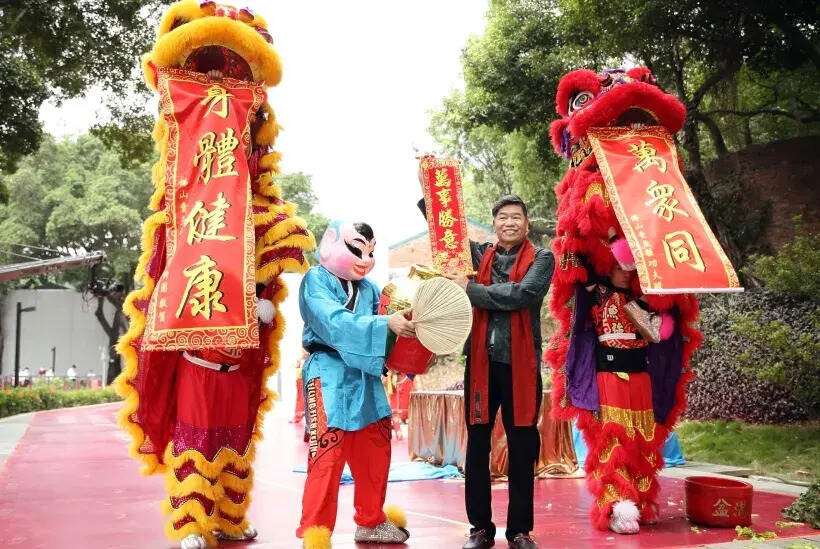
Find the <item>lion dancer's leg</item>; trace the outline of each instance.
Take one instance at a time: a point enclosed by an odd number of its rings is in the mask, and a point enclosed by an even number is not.
[[[663,463],[658,446],[663,429],[655,425],[649,376],[645,373],[618,374],[600,371],[597,375],[601,407],[598,420],[589,420],[585,430],[589,451],[586,466],[588,482],[595,499],[590,512],[593,523],[600,529],[611,529],[618,533],[638,533],[640,520],[650,522],[657,517],[656,499],[658,491],[656,473]]]
[[[250,462],[253,452],[251,437],[253,418],[248,418],[248,383],[236,365],[221,371],[204,366],[211,363],[197,356],[186,353],[178,360],[177,395],[177,418],[173,439],[165,454],[167,466],[166,485],[169,495],[164,508],[169,515],[166,531],[171,538],[181,540],[182,549],[197,549],[215,544],[218,538],[243,539],[255,537],[255,532],[244,517],[250,500],[248,494],[252,480]]]

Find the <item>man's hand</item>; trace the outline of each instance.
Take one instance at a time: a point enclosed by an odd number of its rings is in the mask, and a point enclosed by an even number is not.
[[[388,328],[399,337],[411,338],[415,338],[415,326],[413,321],[407,319],[405,315],[410,313],[410,309],[406,309],[392,314],[388,316]]]
[[[456,272],[449,272],[444,274],[445,277],[453,281],[458,285],[465,291],[467,286],[470,281],[468,277],[465,274]]]

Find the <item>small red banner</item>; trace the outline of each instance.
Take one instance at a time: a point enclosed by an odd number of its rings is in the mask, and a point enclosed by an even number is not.
[[[433,268],[440,273],[449,272],[462,272],[469,275],[474,274],[467,231],[466,214],[464,206],[459,162],[454,159],[440,159],[430,156],[421,159],[422,182],[432,250]]]
[[[742,291],[735,271],[706,221],[688,185],[681,174],[674,142],[664,127],[654,126],[634,130],[622,127],[591,128],[588,134],[613,207],[635,258],[642,291],[647,294],[698,293]]]
[[[151,298],[142,347],[147,350],[172,350],[213,348],[236,349],[259,347],[255,289],[255,246],[251,206],[250,174],[248,164],[250,149],[250,121],[265,99],[265,90],[256,84],[232,79],[211,80],[203,74],[180,70],[159,68],[160,109],[168,126],[165,207],[168,218],[166,229],[166,265]]]

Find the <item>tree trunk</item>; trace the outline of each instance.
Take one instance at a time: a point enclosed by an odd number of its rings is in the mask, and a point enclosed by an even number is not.
[[[110,385],[121,371],[121,358],[115,351],[115,347],[120,336],[123,332],[124,321],[123,323],[122,303],[110,297],[99,296],[97,299],[97,307],[95,311],[95,316],[108,337],[108,344],[109,358],[107,367],[106,380]],[[115,313],[110,323],[107,320],[104,313],[104,304],[107,299],[115,308]]]
[[[722,157],[728,153],[728,150],[721,132],[716,122],[712,118],[707,115],[697,113],[697,119],[705,125],[709,131],[715,146],[715,150],[718,158]]]
[[[698,135],[697,119],[696,121],[697,111],[693,108],[689,108],[685,123],[684,121],[682,147],[687,152],[687,156],[689,167],[689,172],[695,174],[703,174],[703,168]],[[701,192],[705,192],[705,187],[697,187],[704,182],[701,177],[696,181],[690,181],[690,185],[697,196],[699,196]]]

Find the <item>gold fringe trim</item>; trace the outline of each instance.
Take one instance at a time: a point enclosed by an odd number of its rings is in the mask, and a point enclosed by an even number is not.
[[[197,534],[201,535],[205,538],[209,545],[216,545],[217,541],[212,533],[218,526],[217,520],[211,515],[207,515],[199,500],[189,500],[182,504],[179,508],[173,508],[168,500],[163,503],[163,511],[169,516],[166,522],[165,528],[165,532],[168,538],[173,541],[180,540],[190,534]],[[187,523],[178,529],[174,529],[174,524],[188,517],[191,517],[194,521]],[[213,512],[216,510],[215,504]]]
[[[623,426],[630,438],[634,437],[635,431],[639,431],[647,442],[652,441],[654,437],[655,420],[653,410],[633,410],[605,405],[600,405],[600,417],[601,423],[613,422]]]
[[[262,156],[259,161],[259,165],[260,169],[275,172],[277,172],[278,168],[278,164],[281,159],[282,155],[278,151],[274,151],[269,153]]]
[[[260,110],[265,112],[267,117],[264,123],[258,128],[254,138],[254,144],[258,146],[269,145],[273,145],[278,135],[281,128],[276,119],[274,111],[267,101],[262,106]]]

